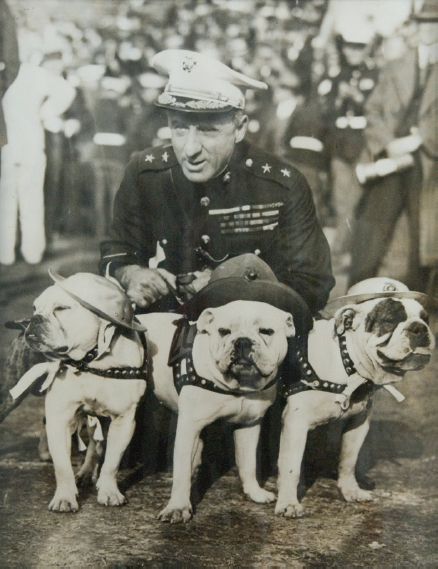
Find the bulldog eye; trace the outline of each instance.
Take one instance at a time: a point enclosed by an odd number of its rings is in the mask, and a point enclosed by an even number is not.
[[[259,331],[259,333],[264,335],[271,336],[274,334],[274,330],[269,328],[260,328]]]
[[[65,306],[59,306],[53,309],[55,310],[53,311],[57,312],[67,310],[71,307]]]
[[[224,337],[230,334],[232,332],[228,329],[222,328],[220,328],[219,327],[218,332],[221,337]]]

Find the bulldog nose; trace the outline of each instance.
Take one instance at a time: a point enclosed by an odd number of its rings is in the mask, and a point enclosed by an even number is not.
[[[251,351],[253,344],[252,340],[246,337],[240,337],[235,340],[234,347],[236,351],[240,351],[243,355],[246,351],[247,352]]]
[[[421,347],[430,347],[430,338],[427,326],[421,322],[417,321],[409,324],[405,329],[408,335],[412,348]]]
[[[30,325],[33,326],[37,325],[42,324],[45,320],[44,316],[38,314],[33,316],[32,316],[30,321]]]

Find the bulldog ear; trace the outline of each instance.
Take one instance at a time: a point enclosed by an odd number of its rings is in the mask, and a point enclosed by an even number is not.
[[[343,334],[347,330],[352,329],[353,323],[354,318],[357,313],[357,309],[353,305],[349,305],[341,308],[337,311],[334,318],[335,322],[335,331],[337,335]]]
[[[289,338],[294,337],[296,333],[296,330],[294,325],[293,316],[289,313],[287,314],[286,315],[286,336]]]
[[[197,329],[199,333],[211,333],[211,325],[214,319],[214,314],[212,309],[205,309],[201,314],[197,321]]]
[[[97,358],[101,357],[108,349],[116,329],[116,325],[112,323],[102,319],[101,322],[98,333],[98,337],[97,344],[98,349]]]

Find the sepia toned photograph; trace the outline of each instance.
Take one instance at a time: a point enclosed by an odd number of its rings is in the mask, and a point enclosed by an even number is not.
[[[0,567],[436,567],[438,563],[438,425],[437,421],[438,209],[438,0],[0,0]]]

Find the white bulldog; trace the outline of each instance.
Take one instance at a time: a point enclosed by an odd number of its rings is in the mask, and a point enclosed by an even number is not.
[[[275,510],[276,515],[292,518],[303,517],[304,511],[298,500],[297,491],[308,431],[320,425],[336,419],[348,419],[348,428],[343,435],[339,466],[338,487],[345,501],[371,501],[373,495],[358,486],[355,476],[355,468],[359,452],[369,429],[371,415],[373,386],[384,386],[396,396],[401,396],[390,384],[401,381],[406,372],[421,370],[429,361],[435,340],[428,324],[428,315],[424,307],[431,300],[420,293],[411,292],[401,283],[388,278],[364,280],[350,289],[347,296],[329,303],[328,307],[334,315],[333,319],[316,321],[308,339],[308,360],[303,349],[298,352],[302,374],[310,381],[291,386],[284,413],[279,456],[278,499]]]
[[[84,415],[106,416],[112,419],[109,429],[104,462],[97,480],[98,502],[104,505],[118,506],[126,501],[117,486],[116,477],[121,458],[134,432],[136,408],[146,390],[144,363],[145,350],[140,335],[145,329],[134,322],[131,303],[121,289],[101,276],[80,273],[64,280],[58,276],[53,277],[58,283],[46,289],[34,302],[35,311],[25,330],[25,338],[30,347],[44,353],[51,362],[37,364],[26,373],[10,392],[16,399],[40,377],[47,376],[41,390],[48,390],[45,401],[46,429],[49,449],[54,465],[57,485],[55,494],[49,505],[49,510],[60,512],[78,511],[76,480],[96,476],[99,455],[96,441],[91,437],[85,461],[75,478],[71,464],[71,436],[83,423]]]
[[[201,385],[188,384],[183,386],[179,396],[175,387],[172,371],[167,364],[175,326],[175,314],[151,314],[138,317],[147,328],[148,349],[152,361],[154,394],[178,415],[174,452],[173,486],[169,503],[159,514],[159,520],[173,522],[187,522],[192,516],[190,497],[192,479],[200,464],[202,449],[201,431],[208,425],[221,418],[236,425],[234,433],[236,461],[244,492],[255,502],[264,503],[272,502],[275,498],[274,494],[261,488],[256,478],[256,451],[259,437],[261,421],[266,411],[275,400],[277,389],[275,380],[288,348],[288,338],[296,334],[292,315],[263,302],[251,301],[234,301],[220,307],[204,310],[197,321],[197,333],[193,342],[192,361],[181,364],[180,373],[184,375],[184,365],[188,378],[194,372],[200,379]],[[210,382],[214,390],[202,388]]]

